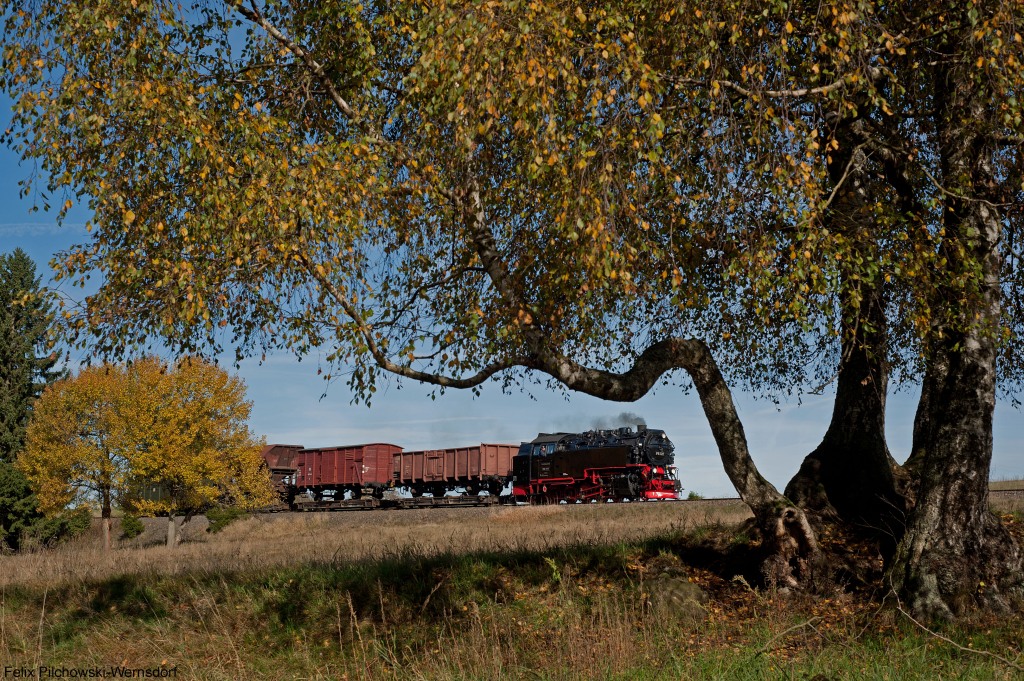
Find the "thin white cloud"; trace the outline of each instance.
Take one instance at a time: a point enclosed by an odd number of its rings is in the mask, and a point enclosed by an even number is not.
[[[77,232],[86,233],[85,223],[66,223],[59,225],[54,222],[9,222],[0,224],[0,237],[12,238],[27,237],[44,237],[59,234],[66,234]]]

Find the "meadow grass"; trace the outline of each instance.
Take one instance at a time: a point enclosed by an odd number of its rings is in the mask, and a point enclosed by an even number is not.
[[[989,486],[990,490],[996,491],[1005,490],[1024,490],[1024,480],[1020,479],[1008,478],[1007,479],[991,480]]]
[[[185,524],[180,531],[185,543],[171,549],[164,546],[167,519],[146,519],[147,531],[139,537],[120,542],[117,550],[107,552],[100,545],[98,531],[52,550],[0,557],[0,585],[54,585],[153,572],[165,575],[233,572],[240,568],[251,569],[370,559],[398,551],[427,556],[448,552],[539,550],[571,544],[600,544],[640,540],[655,535],[716,522],[735,523],[751,516],[747,507],[737,500],[716,502],[486,507],[320,513],[255,514],[215,534],[205,533],[206,521],[200,517]]]
[[[748,516],[740,504],[701,502],[584,507],[531,507],[259,516],[237,522],[215,536],[190,529],[186,543],[171,550],[160,545],[156,524],[143,537],[107,554],[95,548],[95,536],[54,552],[0,558],[0,656],[5,666],[174,668],[179,679],[816,679],[1015,679],[1024,676],[1024,624],[1018,619],[977,619],[928,634],[903,615],[893,601],[843,592],[817,597],[753,590],[742,573],[747,536],[736,526]],[[708,598],[680,607],[660,595],[696,584]]]

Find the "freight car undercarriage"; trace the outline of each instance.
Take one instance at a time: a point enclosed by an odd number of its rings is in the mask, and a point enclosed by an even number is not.
[[[468,507],[491,506],[501,503],[501,498],[494,496],[478,496],[461,495],[455,496],[400,498],[390,498],[380,499],[370,496],[354,499],[326,500],[316,501],[310,498],[305,499],[298,497],[292,506],[293,510],[306,512],[385,509],[401,509],[447,507]],[[289,510],[286,506],[279,510]]]
[[[534,499],[520,500],[510,495],[500,496],[476,496],[461,495],[457,496],[406,498],[380,500],[372,497],[353,499],[298,502],[292,506],[281,504],[259,510],[266,513],[291,512],[325,512],[438,508],[481,507],[524,504],[591,503],[613,503],[655,501],[655,499],[603,498],[595,498],[585,501],[558,500],[546,495],[540,495]],[[675,496],[662,498],[667,501],[678,500]]]

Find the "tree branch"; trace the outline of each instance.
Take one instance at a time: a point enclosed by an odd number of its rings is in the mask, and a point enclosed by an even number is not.
[[[976,203],[985,205],[997,211],[1002,208],[1012,205],[1011,203],[1003,203],[997,204],[982,198],[968,196],[955,192],[944,187],[936,177],[922,163],[920,167],[922,171],[929,180],[942,194],[951,198],[970,203]]]
[[[750,456],[742,424],[736,412],[729,389],[706,343],[698,339],[670,338],[655,342],[643,351],[627,371],[620,373],[586,367],[569,358],[551,346],[546,335],[526,313],[526,306],[512,284],[512,277],[500,255],[493,235],[488,227],[478,182],[472,176],[467,182],[468,205],[463,206],[467,230],[471,235],[484,268],[500,296],[509,309],[519,312],[525,342],[534,368],[551,376],[570,389],[608,400],[630,402],[639,399],[650,391],[660,377],[670,371],[681,368],[690,375],[698,392],[728,475],[744,501],[760,514],[773,504],[785,503],[785,498],[759,472]]]
[[[725,80],[715,80],[709,81],[697,79],[667,77],[666,80],[689,85],[697,85],[703,87],[713,87],[716,83],[721,87],[731,90],[745,97],[759,96],[770,97],[801,97],[823,95],[839,89],[846,85],[848,78],[844,77],[839,80],[827,85],[809,88],[803,88],[779,90],[752,90],[744,87],[733,81]]]
[[[407,297],[406,301],[400,305],[392,316],[390,320],[385,320],[380,324],[386,326],[392,325],[397,323],[399,318],[411,309],[415,303],[417,299],[430,290],[444,287],[456,279],[468,273],[483,273],[483,268],[476,266],[466,266],[455,268],[447,274],[442,276],[438,279],[424,283],[414,289]]]
[[[1020,145],[1024,144],[1024,135],[993,134],[992,139],[996,142],[1013,145]]]
[[[532,368],[532,359],[525,355],[518,355],[490,363],[471,376],[459,378],[417,370],[408,365],[392,362],[380,347],[372,333],[372,325],[367,323],[350,299],[327,275],[321,266],[320,271],[303,252],[299,257],[306,270],[342,309],[355,325],[369,352],[378,366],[387,372],[418,381],[447,388],[463,389],[476,387],[500,372],[516,367]]]
[[[324,65],[316,61],[311,53],[288,37],[268,21],[259,10],[254,0],[250,0],[251,9],[246,7],[240,1],[234,8],[247,19],[263,28],[267,33],[298,58],[308,67],[321,83],[336,106],[351,120],[355,120],[355,113],[349,104],[339,93],[332,82],[324,73]]]
[[[408,163],[412,156],[404,148],[388,141],[379,129],[370,128],[357,116],[355,111],[346,99],[342,96],[326,73],[325,66],[314,58],[312,52],[297,43],[268,21],[259,10],[255,0],[250,0],[250,7],[245,7],[241,0],[234,0],[233,6],[241,15],[264,30],[282,46],[298,58],[321,84],[330,99],[347,118],[374,142],[391,147],[401,163],[405,164],[411,176],[416,175],[415,166]],[[442,197],[449,201],[454,201],[454,197],[450,191],[443,187],[433,186],[434,190]]]
[[[1024,671],[1024,667],[1008,659],[994,653],[987,651],[970,648],[960,645],[951,639],[936,632],[926,626],[916,619],[908,612],[904,609],[899,597],[893,588],[892,594],[896,597],[897,605],[897,610],[915,625],[928,634],[938,639],[951,645],[962,652],[967,652],[993,659],[1004,665],[1020,671]]]

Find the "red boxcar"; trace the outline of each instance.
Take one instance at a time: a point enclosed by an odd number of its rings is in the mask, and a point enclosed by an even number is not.
[[[325,492],[332,492],[337,499],[347,490],[356,498],[366,491],[381,496],[385,487],[390,486],[392,478],[392,457],[401,452],[401,447],[385,442],[359,445],[303,449],[298,452],[296,459],[295,485],[298,490],[311,492],[315,498],[321,498]]]
[[[476,446],[442,449],[396,452],[393,457],[392,481],[395,486],[407,488],[415,497],[427,492],[437,497],[461,487],[469,494],[476,494],[483,490],[496,494],[500,493],[510,474],[512,458],[519,449],[519,445],[503,444],[481,444]]]
[[[294,470],[296,457],[299,451],[304,447],[300,445],[270,444],[264,446],[260,453],[262,457],[271,471],[278,470]]]
[[[300,445],[268,444],[263,447],[261,454],[269,470],[274,487],[283,501],[287,501],[289,491],[293,485],[296,471],[296,463],[299,451],[304,448]]]

